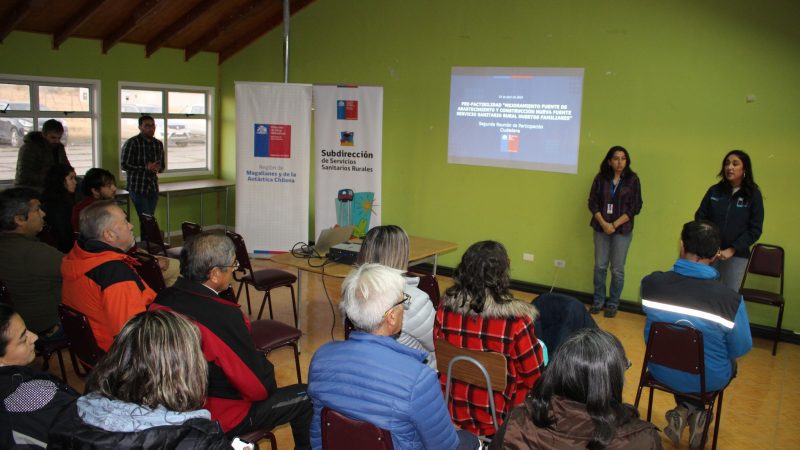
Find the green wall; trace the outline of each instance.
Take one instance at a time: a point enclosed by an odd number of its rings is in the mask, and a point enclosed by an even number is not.
[[[101,42],[75,38],[67,40],[59,50],[52,50],[52,38],[46,35],[13,31],[0,46],[0,61],[4,61],[0,73],[11,75],[72,78],[100,80],[100,117],[99,144],[102,166],[120,178],[119,161],[120,138],[119,133],[119,81],[133,82],[207,86],[218,88],[218,68],[216,55],[211,53],[200,53],[188,62],[184,61],[183,52],[171,49],[162,49],[149,58],[145,58],[143,45],[117,44],[105,56],[101,52]],[[199,213],[197,199],[186,202],[171,202],[174,208],[171,212],[173,230],[178,230],[181,220],[195,220]],[[217,199],[209,196],[206,211],[217,211]],[[165,227],[163,200],[158,211],[161,226]],[[209,212],[205,223],[216,223],[213,215]],[[165,181],[176,181],[188,178],[171,178]],[[124,182],[119,181],[118,185],[124,188]]]
[[[514,278],[549,285],[556,276],[553,259],[566,259],[567,267],[558,273],[557,286],[587,292],[591,291],[593,249],[586,200],[590,184],[608,147],[624,144],[632,153],[632,165],[642,179],[644,203],[627,263],[624,299],[637,300],[639,280],[650,271],[668,269],[677,257],[680,226],[691,219],[705,190],[715,182],[723,155],[732,148],[746,149],[753,158],[756,178],[765,196],[766,217],[762,241],[779,244],[787,249],[787,306],[784,328],[800,328],[800,310],[790,299],[800,297],[800,285],[790,275],[797,272],[800,243],[792,232],[792,199],[800,196],[796,174],[800,136],[797,107],[800,102],[800,27],[795,26],[800,8],[792,1],[603,1],[589,0],[562,2],[536,0],[493,2],[474,0],[406,1],[318,0],[292,17],[290,81],[302,83],[350,83],[384,86],[383,223],[399,223],[411,234],[456,241],[460,250],[441,258],[441,263],[454,267],[465,247],[480,239],[495,239],[504,243],[511,254]],[[456,66],[584,67],[585,74],[579,172],[575,175],[446,164],[450,67]],[[223,64],[220,74],[222,177],[235,177],[235,111],[233,81],[282,81],[282,32],[279,27]],[[754,323],[774,324],[775,310],[748,306]],[[522,262],[523,251],[536,254],[534,263]],[[746,103],[747,95],[755,95],[756,102]]]

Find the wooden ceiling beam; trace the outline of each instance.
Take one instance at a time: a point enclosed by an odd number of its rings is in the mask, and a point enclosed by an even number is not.
[[[239,10],[222,21],[218,23],[216,27],[206,33],[186,48],[185,53],[185,61],[189,61],[193,56],[207,48],[210,43],[225,31],[239,22],[250,17],[259,7],[268,5],[271,2],[268,0],[253,0],[244,8]]]
[[[0,43],[2,43],[7,36],[14,30],[16,26],[28,16],[33,9],[34,4],[34,0],[21,0],[11,9],[11,13],[6,16],[0,23]]]
[[[109,0],[92,0],[87,4],[80,8],[78,12],[69,19],[64,27],[55,34],[53,40],[53,49],[57,49],[82,25],[95,14],[102,5]]]
[[[132,16],[123,24],[115,29],[116,30],[103,39],[102,48],[102,53],[105,54],[117,43],[136,28],[140,23],[151,15],[155,10],[158,4],[158,0],[147,0],[138,5]]]
[[[181,17],[174,21],[162,30],[156,37],[146,44],[146,57],[149,57],[163,46],[169,38],[185,30],[196,20],[213,6],[217,4],[221,0],[202,0],[199,4],[193,7]]]
[[[237,38],[233,44],[221,50],[218,57],[218,64],[221,64],[232,56],[248,46],[256,40],[270,31],[282,23],[283,19],[283,12],[280,10],[268,18],[263,27],[258,27]],[[291,14],[293,14],[314,1],[312,0],[296,0],[290,3]]]

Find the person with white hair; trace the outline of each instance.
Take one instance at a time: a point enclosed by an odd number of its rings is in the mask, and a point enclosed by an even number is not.
[[[367,422],[390,432],[395,449],[427,448],[438,449],[477,448],[477,438],[465,432],[457,432],[450,419],[435,372],[423,362],[427,355],[426,351],[411,348],[396,341],[402,330],[404,314],[409,304],[409,296],[403,292],[406,283],[400,270],[368,262],[353,270],[342,283],[341,313],[348,317],[358,329],[350,335],[349,340],[329,342],[318,349],[311,362],[308,391],[314,406],[314,413],[311,425],[311,442],[314,449],[321,448],[321,410],[326,407],[354,419]]]

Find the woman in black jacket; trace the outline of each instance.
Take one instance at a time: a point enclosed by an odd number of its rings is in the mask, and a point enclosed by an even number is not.
[[[764,217],[764,209],[762,195],[754,179],[752,164],[749,155],[740,149],[728,152],[722,162],[722,167],[718,175],[720,181],[708,189],[695,215],[695,219],[711,220],[719,229],[721,240],[721,248],[716,259],[712,265],[719,270],[721,282],[732,289],[738,291],[750,256],[750,248],[758,239],[762,232]]]
[[[42,198],[42,209],[46,214],[45,219],[50,235],[51,242],[61,253],[69,253],[74,243],[74,231],[71,224],[72,211],[75,201],[75,195],[77,183],[76,174],[74,168],[67,164],[57,164],[50,169],[46,177],[46,183]]]

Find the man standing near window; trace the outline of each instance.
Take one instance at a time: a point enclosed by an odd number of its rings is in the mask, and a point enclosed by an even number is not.
[[[158,173],[164,171],[165,165],[163,143],[154,137],[156,128],[153,116],[143,115],[138,120],[139,134],[127,140],[122,148],[121,163],[122,168],[127,174],[127,186],[130,196],[139,215],[144,214],[154,215],[158,199]]]
[[[29,132],[24,138],[24,142],[19,151],[17,162],[14,186],[32,188],[41,193],[45,185],[45,177],[50,168],[57,164],[69,164],[61,139],[64,133],[64,128],[60,121],[49,119],[43,123],[41,132],[35,131]]]

